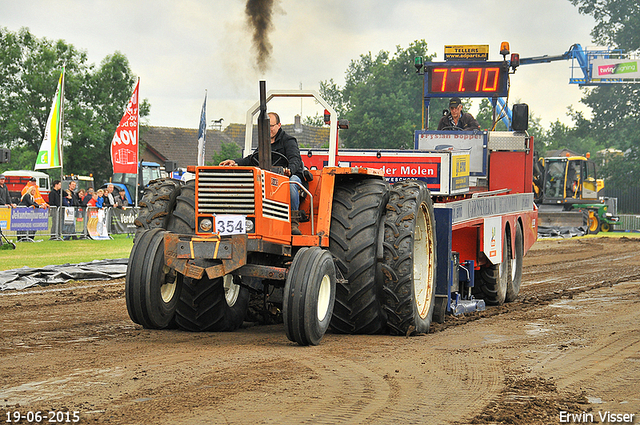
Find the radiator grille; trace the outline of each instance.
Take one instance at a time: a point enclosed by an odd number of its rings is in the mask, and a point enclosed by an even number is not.
[[[237,170],[232,169],[226,170],[215,169],[207,170],[199,170],[199,176],[196,189],[198,202],[197,209],[199,214],[234,214],[249,215],[255,213],[255,192],[253,171],[247,170]]]
[[[263,172],[261,181],[262,183],[262,194],[263,212],[263,216],[276,219],[287,221],[289,220],[289,205],[281,202],[270,200],[266,198],[266,179]],[[289,193],[288,187],[286,187],[287,193]]]

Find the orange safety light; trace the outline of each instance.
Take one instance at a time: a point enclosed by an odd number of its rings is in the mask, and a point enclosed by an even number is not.
[[[585,156],[588,160],[590,157],[590,152],[587,152],[585,155]]]
[[[508,42],[504,41],[501,43],[500,50],[500,54],[504,56],[509,55],[510,53],[510,47]]]

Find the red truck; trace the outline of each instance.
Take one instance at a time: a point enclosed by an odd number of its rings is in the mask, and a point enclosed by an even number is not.
[[[49,203],[50,182],[50,178],[48,174],[39,171],[21,170],[16,170],[14,171],[7,171],[3,172],[6,178],[5,184],[6,184],[13,202],[17,204],[20,200],[22,190],[27,184],[32,177],[36,179],[36,183],[38,187],[38,190],[47,204]]]

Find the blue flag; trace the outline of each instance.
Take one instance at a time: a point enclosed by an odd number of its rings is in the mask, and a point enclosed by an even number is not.
[[[205,151],[206,129],[206,99],[207,95],[205,91],[205,95],[204,102],[202,108],[200,121],[198,135],[198,147],[197,160],[198,166],[205,166]]]

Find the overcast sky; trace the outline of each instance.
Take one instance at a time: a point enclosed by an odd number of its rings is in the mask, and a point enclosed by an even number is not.
[[[14,32],[25,26],[38,38],[61,39],[88,53],[89,63],[98,64],[108,55],[120,50],[128,59],[134,74],[141,78],[140,95],[151,103],[150,125],[196,128],[206,88],[208,92],[207,121],[224,118],[223,124],[244,123],[246,112],[258,99],[258,80],[265,79],[268,89],[319,89],[319,82],[332,78],[342,86],[349,62],[370,51],[375,55],[379,50],[395,51],[396,44],[406,48],[413,40],[426,39],[430,51],[442,61],[445,44],[489,44],[489,60],[500,60],[500,41],[510,41],[511,49],[522,57],[563,54],[574,42],[592,48],[590,32],[594,25],[593,18],[579,14],[569,0],[541,0],[522,2],[507,0],[332,0],[314,1],[274,0],[273,27],[268,38],[273,46],[269,70],[255,70],[256,59],[245,17],[245,0],[0,0],[0,25]],[[568,106],[585,111],[579,102],[583,92],[578,86],[569,84],[571,60],[522,66],[511,78],[510,105],[516,100],[528,103],[530,112],[540,117],[545,127],[557,119],[570,124],[566,114]],[[293,115],[312,116],[322,110],[311,101],[278,99],[270,103],[269,109],[280,112],[283,123],[293,123]]]

